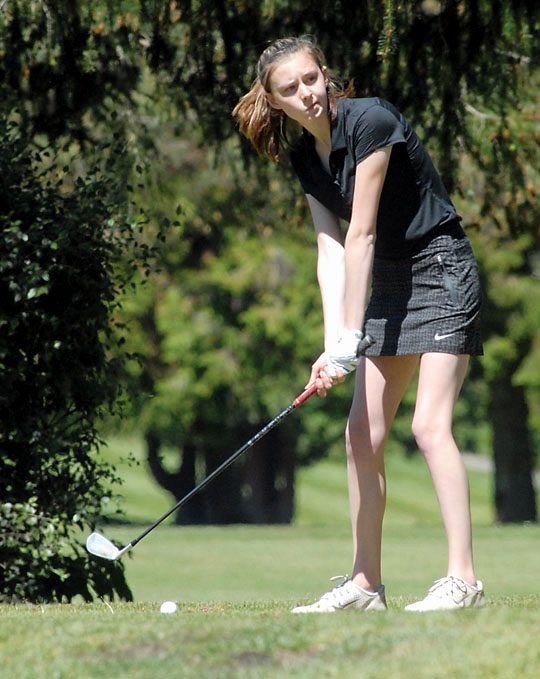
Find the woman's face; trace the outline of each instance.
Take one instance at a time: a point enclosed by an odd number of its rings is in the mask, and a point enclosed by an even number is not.
[[[303,126],[308,123],[327,114],[328,109],[327,82],[327,67],[320,68],[309,53],[302,50],[291,57],[279,61],[270,75],[270,86],[271,90],[268,96],[270,104],[275,108],[282,111],[289,117]]]

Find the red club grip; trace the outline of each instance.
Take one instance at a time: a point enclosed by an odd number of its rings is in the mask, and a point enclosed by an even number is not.
[[[316,383],[311,384],[303,393],[298,396],[293,400],[293,406],[298,407],[301,405],[317,391]]]
[[[317,391],[316,383],[314,383],[307,387],[304,392],[295,398],[292,403],[293,407],[298,407],[304,403],[308,399]],[[364,355],[365,351],[375,342],[369,335],[366,335],[360,342],[358,346],[358,355]]]

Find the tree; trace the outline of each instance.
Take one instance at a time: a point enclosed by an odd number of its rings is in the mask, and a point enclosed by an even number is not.
[[[36,148],[20,128],[15,113],[0,115],[0,180],[1,192],[0,287],[2,340],[0,344],[0,432],[2,495],[0,510],[0,567],[2,574],[1,601],[65,601],[78,595],[89,601],[95,596],[131,598],[122,566],[89,559],[78,539],[81,531],[94,526],[111,483],[118,481],[112,469],[99,460],[95,453],[100,440],[97,425],[104,411],[113,411],[118,395],[118,358],[111,358],[108,345],[113,335],[111,320],[118,289],[124,283],[113,269],[131,236],[130,224],[121,224],[113,231],[110,180],[90,169],[67,193],[54,148]]]
[[[471,102],[469,109],[470,120],[466,142],[469,164],[462,172],[462,183],[469,197],[462,206],[467,221],[476,227],[475,243],[482,267],[486,295],[484,317],[486,354],[481,377],[486,382],[489,395],[487,413],[492,425],[492,442],[495,464],[494,494],[496,518],[501,522],[536,521],[537,505],[531,472],[534,468],[539,439],[536,403],[540,386],[538,316],[540,297],[538,258],[540,246],[539,172],[536,94],[538,90],[539,74],[530,58],[514,51],[507,67],[517,80],[513,107],[503,108],[497,98]],[[477,168],[471,173],[472,162]]]
[[[94,527],[112,484],[119,482],[113,469],[98,459],[99,427],[103,414],[117,411],[123,355],[114,321],[119,297],[135,267],[146,266],[150,248],[134,238],[142,223],[132,213],[128,198],[133,156],[121,147],[130,123],[116,112],[116,103],[126,103],[137,83],[139,54],[131,50],[132,32],[121,24],[103,37],[95,16],[109,16],[121,3],[104,3],[97,8],[80,2],[11,0],[0,4],[0,64],[1,268],[2,339],[0,357],[2,372],[0,431],[2,489],[0,555],[2,574],[1,600],[61,601],[81,595],[87,601],[96,596],[131,598],[122,566],[90,560],[79,542],[80,531]]]

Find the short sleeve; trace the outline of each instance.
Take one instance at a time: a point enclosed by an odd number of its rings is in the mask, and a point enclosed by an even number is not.
[[[360,163],[365,158],[378,149],[406,141],[402,123],[390,110],[379,104],[375,104],[362,113],[354,125],[352,138],[356,164]]]

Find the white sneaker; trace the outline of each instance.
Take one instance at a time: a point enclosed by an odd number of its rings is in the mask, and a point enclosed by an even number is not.
[[[340,610],[357,609],[366,610],[387,610],[384,586],[382,584],[376,592],[369,592],[358,586],[349,579],[348,576],[334,576],[331,581],[343,579],[342,583],[325,594],[316,602],[312,604],[303,606],[299,606],[292,609],[292,613],[330,612],[334,612]]]
[[[426,612],[440,610],[449,610],[473,607],[481,607],[485,606],[485,599],[482,582],[478,580],[475,588],[460,578],[453,576],[447,576],[437,580],[429,590],[427,596],[422,600],[406,606],[404,610],[409,611]]]

